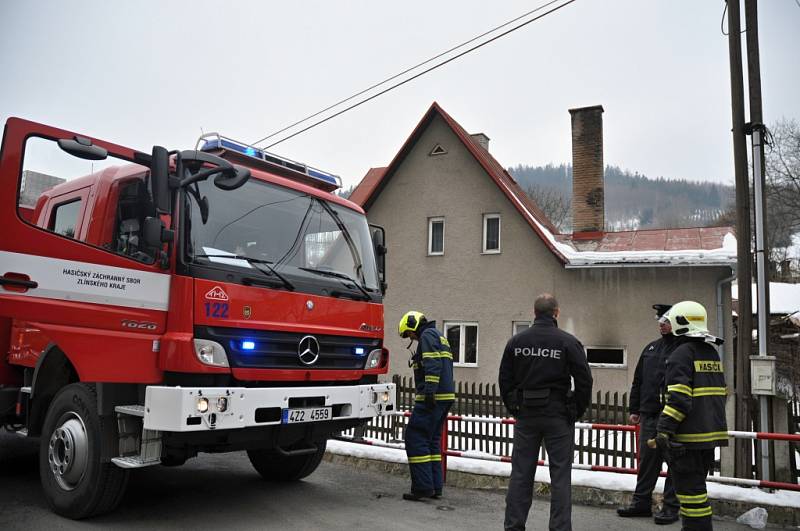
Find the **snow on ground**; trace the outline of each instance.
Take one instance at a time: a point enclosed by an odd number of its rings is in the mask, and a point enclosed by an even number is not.
[[[748,488],[707,482],[708,496],[714,499],[741,501],[756,505],[761,505],[800,508],[800,492],[778,491],[771,493],[755,487]],[[407,463],[405,450],[373,446],[336,440],[328,440],[327,450],[334,454],[398,463]],[[636,475],[580,470],[572,470],[572,485],[597,488],[608,490],[633,492],[636,485]],[[505,477],[510,476],[511,464],[505,463],[458,457],[447,457],[448,469],[467,473]],[[539,466],[536,472],[536,481],[551,483],[548,467]],[[664,478],[660,478],[654,491],[662,493]],[[470,454],[479,454],[477,451]]]

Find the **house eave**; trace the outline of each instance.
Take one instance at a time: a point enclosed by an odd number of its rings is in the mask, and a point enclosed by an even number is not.
[[[666,267],[726,267],[735,268],[736,262],[730,262],[704,263],[682,262],[594,262],[590,263],[568,263],[564,265],[565,269],[590,269],[613,268],[650,268],[657,267],[661,268]]]

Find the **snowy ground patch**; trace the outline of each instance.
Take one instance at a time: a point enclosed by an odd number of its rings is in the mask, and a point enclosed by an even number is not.
[[[800,509],[800,492],[778,491],[771,493],[755,487],[741,487],[708,482],[707,487],[709,497],[713,499],[739,501],[757,505],[788,507]],[[636,476],[627,474],[581,470],[572,470],[572,485],[633,493],[636,485]],[[388,448],[335,440],[329,440],[327,450],[334,454],[398,463],[407,463],[405,450],[397,448]],[[460,457],[447,457],[448,470],[475,474],[505,477],[510,477],[511,463],[487,461]],[[539,466],[536,472],[536,481],[550,483],[549,471],[546,466]],[[660,478],[656,486],[655,492],[663,493],[664,478]]]

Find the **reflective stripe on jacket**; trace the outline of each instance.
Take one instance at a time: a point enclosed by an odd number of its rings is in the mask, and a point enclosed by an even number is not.
[[[684,444],[687,448],[708,448],[718,446],[727,446],[728,442],[725,413],[726,389],[722,364],[715,348],[701,338],[681,337],[678,345],[667,360],[666,379],[667,400],[658,422],[657,431],[672,434],[673,441]]]
[[[420,332],[416,354],[413,358],[413,362],[416,396],[416,401],[424,401],[425,394],[434,394],[436,401],[455,401],[455,394],[453,374],[453,358],[448,341],[435,327],[435,320],[426,324]]]

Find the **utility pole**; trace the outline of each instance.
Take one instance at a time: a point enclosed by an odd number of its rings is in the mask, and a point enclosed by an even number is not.
[[[769,320],[770,316],[769,289],[770,284],[767,229],[764,159],[764,138],[765,128],[763,122],[758,31],[757,0],[744,0],[745,10],[749,97],[750,119],[749,129],[752,136],[752,149],[755,215],[757,280],[758,342],[758,356],[767,359],[769,346]],[[766,395],[759,395],[759,425],[762,432],[770,431],[770,398]],[[775,446],[767,441],[761,441],[761,461],[762,479],[771,480],[770,455]],[[771,379],[775,379],[774,368]]]
[[[742,65],[739,0],[727,1],[728,15],[728,33],[731,86],[732,126],[736,195],[737,269],[738,287],[738,318],[737,349],[735,373],[735,430],[750,431],[750,361],[752,330],[752,315],[751,284],[752,280],[751,259],[750,202],[745,132],[744,127],[744,95]],[[750,441],[739,439],[735,440],[735,476],[751,478],[751,462]]]

